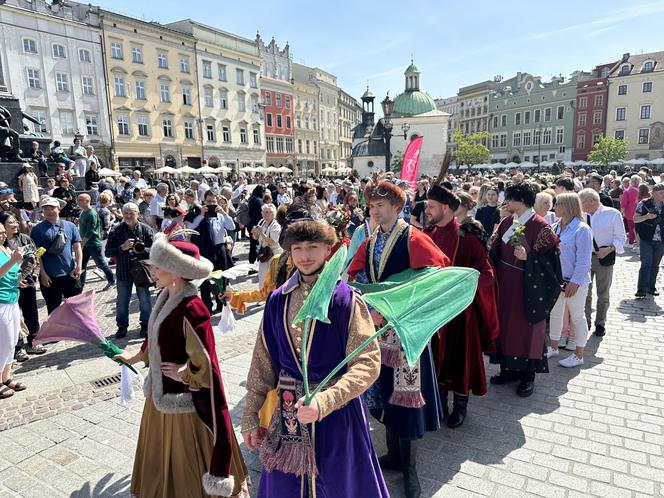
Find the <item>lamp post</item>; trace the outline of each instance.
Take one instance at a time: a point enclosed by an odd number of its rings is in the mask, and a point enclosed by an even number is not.
[[[393,125],[391,119],[394,106],[394,102],[389,97],[389,91],[381,104],[384,116],[383,120],[385,144],[386,144],[385,161],[385,171],[388,172],[391,170],[391,155],[390,144],[392,135]],[[403,123],[401,127],[404,140],[407,140],[407,134],[410,129],[410,125],[407,123]]]

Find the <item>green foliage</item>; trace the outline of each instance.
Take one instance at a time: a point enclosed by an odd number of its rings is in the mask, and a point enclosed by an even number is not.
[[[489,163],[491,156],[490,151],[482,142],[488,138],[488,133],[484,132],[467,135],[463,135],[459,129],[456,129],[453,134],[456,145],[455,153],[457,165],[464,165],[471,167],[476,164]]]
[[[398,175],[399,175],[402,169],[403,165],[404,154],[402,150],[397,150],[392,156],[391,167],[391,171]]]
[[[593,149],[588,156],[588,160],[597,164],[607,167],[610,163],[622,160],[627,156],[627,144],[624,140],[603,136],[594,144]]]

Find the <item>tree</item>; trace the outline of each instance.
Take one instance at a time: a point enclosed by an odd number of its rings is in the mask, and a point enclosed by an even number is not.
[[[396,175],[400,175],[403,165],[404,153],[400,150],[396,150],[392,155],[391,167],[391,171]]]
[[[603,166],[606,168],[611,163],[622,160],[627,156],[627,145],[626,140],[603,136],[594,144],[593,149],[588,156],[588,160],[595,163]]]
[[[468,135],[463,135],[459,129],[456,129],[453,134],[456,144],[456,148],[455,152],[457,165],[465,165],[470,168],[474,165],[490,162],[491,155],[490,150],[484,145],[483,141],[487,140],[488,136],[487,132],[476,133]]]

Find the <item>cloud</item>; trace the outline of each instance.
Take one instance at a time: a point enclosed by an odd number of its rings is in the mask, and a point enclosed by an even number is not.
[[[386,43],[381,44],[377,42],[374,43],[373,47],[370,46],[365,48],[352,50],[352,55],[345,59],[326,64],[326,68],[332,70],[347,65],[353,64],[359,61],[364,61],[373,58],[386,52],[394,50],[404,44],[408,41],[408,37],[402,36],[393,39]]]
[[[630,6],[625,8],[617,9],[609,12],[601,18],[572,25],[553,30],[536,33],[530,36],[530,39],[536,40],[540,40],[565,34],[572,31],[583,30],[590,30],[594,28],[601,28],[593,31],[592,34],[596,35],[600,33],[601,29],[605,29],[621,23],[631,19],[647,16],[664,12],[664,2],[653,2],[644,4]]]
[[[360,80],[356,81],[355,84],[366,83],[367,80],[371,81],[393,75],[399,73],[405,69],[405,65],[401,63],[401,65],[393,67],[387,70],[377,73],[372,74],[364,77]]]
[[[586,36],[589,37],[593,37],[598,36],[609,31],[615,30],[616,26],[609,26],[607,27],[598,29],[587,34]]]

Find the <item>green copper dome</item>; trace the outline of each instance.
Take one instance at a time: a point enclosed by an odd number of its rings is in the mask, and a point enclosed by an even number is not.
[[[367,88],[361,98],[364,99],[371,98],[375,98],[375,95],[370,91],[368,85]]]
[[[416,73],[420,73],[419,69],[416,67],[412,61],[411,63],[407,68],[404,74],[406,75]]]
[[[408,91],[398,95],[394,102],[393,114],[397,116],[414,116],[436,110],[436,105],[433,99],[426,93],[418,91]]]

